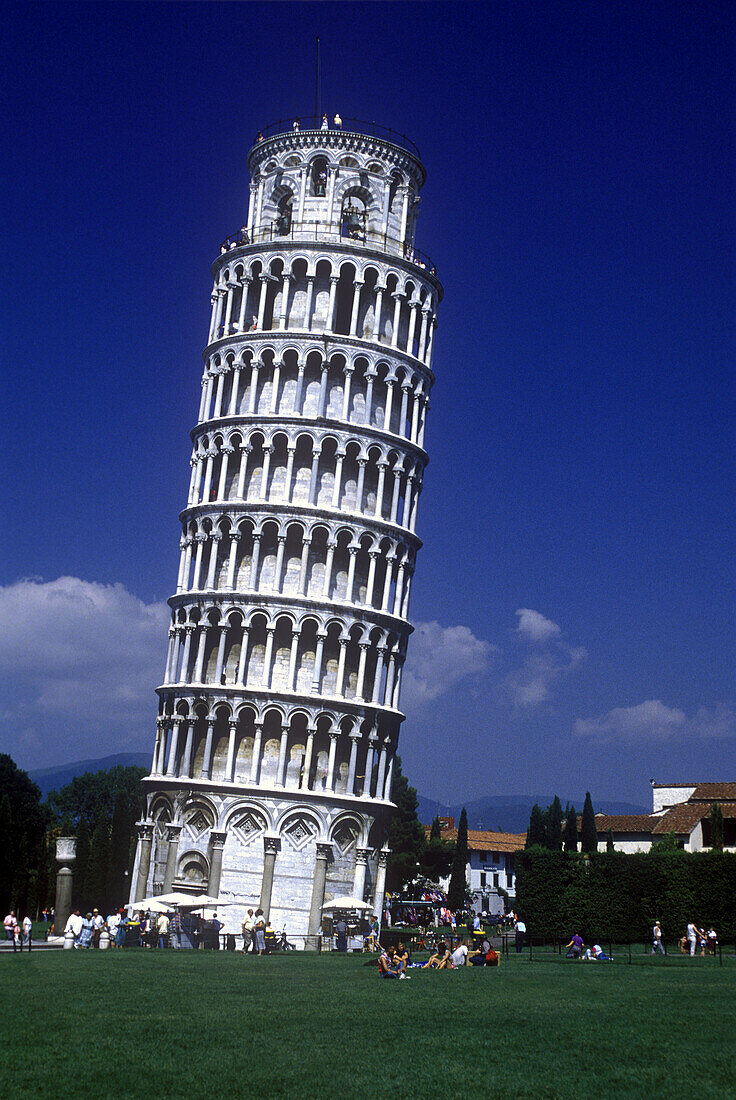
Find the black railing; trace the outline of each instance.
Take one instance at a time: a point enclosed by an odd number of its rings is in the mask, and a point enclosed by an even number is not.
[[[398,256],[420,268],[436,278],[437,274],[436,267],[429,256],[412,245],[401,243],[396,237],[369,229],[364,231],[350,230],[344,222],[310,222],[284,221],[282,216],[247,230],[245,226],[222,242],[220,246],[220,254],[225,253],[235,248],[281,240],[325,242],[358,244],[370,249],[380,250]]]
[[[374,122],[349,118],[341,119],[338,125],[334,120],[340,116],[295,116],[290,119],[281,119],[259,130],[254,139],[254,145],[267,138],[283,133],[293,132],[338,131],[368,135],[387,141],[406,150],[421,161],[421,156],[417,145],[404,134],[391,128],[384,127]]]

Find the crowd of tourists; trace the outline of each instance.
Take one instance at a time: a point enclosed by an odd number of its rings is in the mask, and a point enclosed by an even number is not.
[[[215,913],[211,919],[206,919],[198,915],[181,912],[177,907],[172,914],[137,911],[128,912],[122,907],[105,917],[96,909],[83,916],[78,908],[71,913],[64,930],[64,937],[73,936],[73,947],[80,949],[107,947],[120,948],[129,947],[164,948],[201,947],[218,949],[222,924]]]
[[[476,966],[500,966],[500,957],[488,939],[483,939],[478,945],[471,941],[461,941],[452,951],[446,942],[440,940],[435,951],[426,962],[412,962],[409,952],[403,943],[399,942],[395,947],[382,947],[378,962],[378,972],[380,978],[408,979],[407,969],[414,968],[422,969],[453,970],[469,965]]]

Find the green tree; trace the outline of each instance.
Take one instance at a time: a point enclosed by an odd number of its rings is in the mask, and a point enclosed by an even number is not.
[[[120,790],[116,797],[111,824],[110,847],[106,892],[110,907],[116,907],[126,902],[126,871],[130,870],[129,864],[130,856],[131,838],[136,818],[135,808],[131,806],[126,790]]]
[[[715,802],[712,806],[710,816],[711,848],[716,851],[722,851],[724,840],[723,815],[719,802]]]
[[[590,793],[586,793],[581,822],[581,848],[582,852],[591,854],[597,852],[597,829],[594,811]]]
[[[397,807],[390,826],[388,842],[391,853],[387,875],[387,885],[390,890],[399,892],[417,877],[426,844],[425,831],[418,819],[417,812],[418,803],[416,789],[410,786],[402,771],[400,758],[396,756],[394,762],[392,793],[392,800]]]
[[[562,851],[562,809],[559,797],[555,796],[549,808],[547,815],[547,845],[551,850]]]
[[[59,790],[50,792],[47,799],[54,821],[60,821],[63,814],[69,814],[77,825],[83,816],[89,830],[93,829],[101,812],[111,821],[118,792],[124,791],[137,813],[143,812],[144,798],[140,780],[147,774],[147,769],[140,767],[127,767],[118,765],[111,768],[74,777],[71,782]]]
[[[88,865],[90,857],[90,834],[86,819],[82,815],[77,830],[76,858],[73,865],[73,889],[72,906],[86,909],[88,902],[88,898],[86,886]]]
[[[468,854],[467,815],[464,806],[459,821],[455,851],[452,863],[452,868],[448,892],[448,906],[453,912],[464,908],[467,890],[467,880],[466,873]]]
[[[546,828],[543,811],[539,805],[535,803],[532,808],[528,827],[525,847],[528,849],[534,847],[547,847],[547,837]]]
[[[441,828],[439,817],[435,817],[432,823],[429,840],[425,848],[421,861],[423,873],[433,882],[438,882],[440,878],[445,877],[451,870],[454,853],[454,845],[442,838]]]
[[[25,772],[19,769],[8,754],[0,754],[0,834],[2,841],[0,856],[0,906],[6,913],[11,904],[22,907],[25,915],[35,903],[39,864],[42,858],[43,840],[47,822],[47,813],[41,802],[41,791]]]
[[[568,804],[566,815],[566,819],[563,834],[563,847],[566,852],[577,852],[578,835],[577,816],[574,805]]]
[[[107,886],[110,851],[110,835],[107,814],[99,813],[91,839],[90,851],[85,884],[85,889],[88,905],[96,906],[105,914],[108,910]]]
[[[606,840],[606,849],[607,853],[613,853],[615,850],[613,832],[611,828],[609,828],[607,833]]]

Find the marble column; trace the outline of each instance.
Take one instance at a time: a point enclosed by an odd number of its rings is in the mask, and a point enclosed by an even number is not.
[[[208,884],[208,893],[213,897],[217,897],[219,893],[222,867],[223,851],[227,835],[225,832],[220,832],[212,830],[210,834],[210,870]]]
[[[56,934],[62,936],[72,909],[73,872],[71,867],[76,857],[77,837],[59,837],[56,841],[56,860],[59,865],[56,878],[55,918],[54,922]]]
[[[333,850],[331,844],[318,842],[316,846],[316,859],[308,927],[308,936],[313,937],[317,935],[321,926],[322,906],[324,902],[325,887],[328,861],[332,858]],[[316,949],[316,944],[312,946],[305,943],[306,948]]]
[[[370,850],[366,848],[356,848],[354,880],[352,893],[354,897],[362,901],[364,898],[367,862]]]
[[[276,857],[282,844],[278,837],[266,836],[264,840],[264,862],[262,883],[259,907],[263,910],[265,920],[268,921],[270,912],[274,873]]]
[[[152,823],[142,822],[138,824],[138,842],[139,850],[138,871],[135,885],[133,901],[137,902],[145,898],[147,882],[149,873],[154,828]]]
[[[163,893],[167,893],[171,891],[176,872],[179,842],[182,826],[177,824],[166,824],[166,837],[168,844],[168,848],[166,865],[163,886]]]

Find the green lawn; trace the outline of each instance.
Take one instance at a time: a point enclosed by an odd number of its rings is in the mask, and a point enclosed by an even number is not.
[[[240,1096],[255,1100],[284,1096],[301,1098],[452,1097],[633,1097],[722,1098],[736,1096],[736,1052],[733,999],[736,959],[721,967],[709,959],[653,961],[650,965],[564,963],[559,957],[532,963],[514,955],[497,970],[469,968],[454,972],[411,971],[411,981],[381,981],[362,957],[291,955],[260,958],[229,953],[128,950],[102,952],[40,952],[0,957],[4,1030],[0,1068],[0,1096],[197,1098]]]

